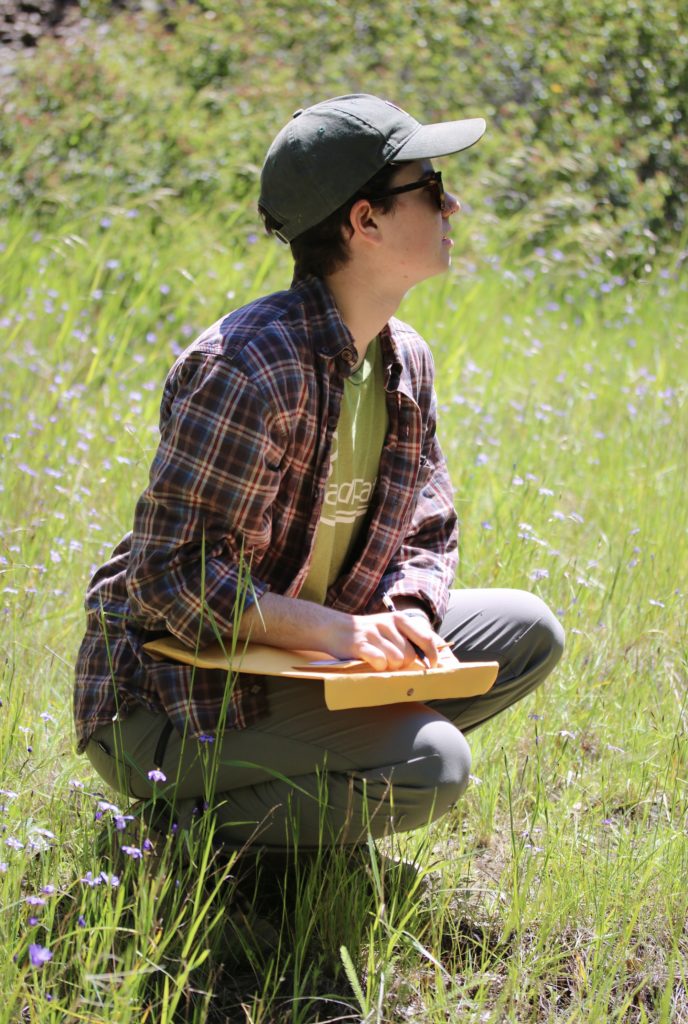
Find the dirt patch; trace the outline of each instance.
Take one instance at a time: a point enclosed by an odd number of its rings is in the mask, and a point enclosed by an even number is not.
[[[71,26],[81,18],[78,0],[0,0],[0,47],[17,50],[35,48],[43,35],[58,35],[63,27]]]

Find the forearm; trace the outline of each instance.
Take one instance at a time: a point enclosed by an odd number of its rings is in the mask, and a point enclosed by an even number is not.
[[[247,607],[243,613],[238,632],[239,638],[276,647],[299,649],[316,649],[334,652],[333,647],[341,647],[351,633],[353,616],[315,603],[285,596],[269,591],[256,602]]]
[[[421,649],[432,665],[436,665],[439,640],[424,617],[408,617],[401,611],[367,615],[352,615],[312,603],[267,592],[259,600],[244,611],[238,631],[239,638],[282,648],[318,650],[340,659],[359,659],[367,662],[376,670],[394,670],[413,663],[416,657],[411,641]]]

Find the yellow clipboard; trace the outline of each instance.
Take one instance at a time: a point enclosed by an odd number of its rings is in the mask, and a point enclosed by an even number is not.
[[[438,664],[435,668],[426,669],[419,664],[397,672],[375,672],[363,661],[340,661],[323,652],[302,650],[287,650],[254,643],[246,644],[232,654],[217,643],[195,651],[171,636],[144,643],[144,649],[154,657],[173,660],[203,668],[280,677],[322,680],[324,684],[324,699],[329,710],[337,710],[354,707],[369,707],[408,701],[423,701],[475,696],[487,692],[495,681],[499,668],[498,662],[458,662],[448,646],[440,649]]]

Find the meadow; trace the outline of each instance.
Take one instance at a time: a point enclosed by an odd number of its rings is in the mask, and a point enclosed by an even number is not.
[[[554,254],[542,255],[539,270],[492,259],[425,284],[409,297],[401,314],[424,329],[435,353],[444,445],[452,469],[462,524],[460,584],[534,588],[557,610],[568,632],[567,655],[546,688],[473,736],[475,780],[460,808],[435,826],[398,842],[422,864],[431,893],[348,883],[344,869],[313,869],[302,879],[297,912],[281,919],[282,946],[267,963],[258,957],[230,971],[222,967],[223,894],[232,883],[210,864],[186,868],[166,849],[163,870],[146,871],[146,858],[131,861],[115,886],[95,852],[99,833],[117,817],[95,775],[73,752],[70,695],[85,580],[126,529],[155,444],[159,384],[177,351],[226,308],[288,280],[288,259],[278,244],[259,235],[238,258],[230,246],[210,245],[196,224],[178,224],[165,245],[151,245],[147,215],[134,209],[95,220],[81,236],[76,225],[39,237],[15,222],[2,252],[3,309],[2,638],[3,668],[0,749],[2,772],[1,1021],[350,1020],[680,1021],[688,1019],[686,700],[686,444],[686,284],[673,268],[636,283],[562,274]]]
[[[459,585],[519,587],[536,591],[555,609],[568,633],[565,657],[545,687],[471,736],[474,778],[460,806],[436,824],[390,842],[386,850],[415,859],[421,871],[410,886],[390,870],[373,844],[355,871],[338,855],[297,869],[283,905],[271,908],[278,944],[267,951],[234,908],[234,865],[216,862],[204,822],[191,851],[174,835],[150,845],[143,830],[114,865],[103,858],[104,839],[116,839],[127,811],[74,751],[71,700],[73,661],[83,628],[82,599],[87,580],[127,529],[155,447],[161,383],[176,355],[205,327],[229,309],[290,281],[290,262],[284,248],[261,233],[254,210],[255,177],[242,177],[230,201],[215,209],[208,153],[194,161],[196,193],[144,179],[149,164],[105,164],[74,180],[55,147],[27,97],[25,124],[12,124],[14,163],[2,178],[5,217],[0,245],[0,452],[0,1024],[239,1022],[246,1024],[310,1024],[315,1021],[420,1022],[683,1024],[688,1018],[688,290],[680,236],[647,261],[637,262],[639,227],[626,263],[585,247],[594,234],[535,236],[515,220],[501,231],[487,197],[494,179],[483,173],[474,194],[464,164],[442,162],[447,181],[456,173],[465,210],[454,229],[456,255],[450,274],[417,287],[399,312],[425,335],[435,353],[442,443],[452,472],[461,526]],[[79,53],[64,80],[78,110],[88,91]],[[17,80],[61,75],[55,60],[19,69]],[[107,145],[136,145],[136,117]],[[73,166],[91,121],[69,141]],[[139,85],[155,71],[141,57]],[[54,117],[77,117],[66,102]],[[121,73],[105,61],[108,83]]]

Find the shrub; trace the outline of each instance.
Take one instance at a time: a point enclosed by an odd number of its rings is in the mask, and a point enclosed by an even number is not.
[[[603,255],[627,270],[644,265],[662,247],[674,246],[686,226],[688,151],[685,145],[688,96],[686,8],[676,0],[573,0],[564,7],[556,0],[540,0],[525,6],[518,0],[492,0],[487,6],[454,0],[383,0],[342,6],[332,0],[255,2],[147,4],[145,11],[82,0],[82,30],[67,40],[43,38],[36,57],[19,56],[1,86],[5,101],[0,147],[7,168],[0,178],[0,209],[33,206],[44,219],[60,207],[161,202],[173,195],[186,211],[242,221],[247,199],[255,200],[258,170],[268,141],[294,108],[343,91],[371,91],[390,96],[422,118],[486,115],[490,131],[474,152],[453,165],[454,173],[471,176],[456,189],[483,210],[489,245],[515,243],[522,252],[555,245],[580,260]]]

